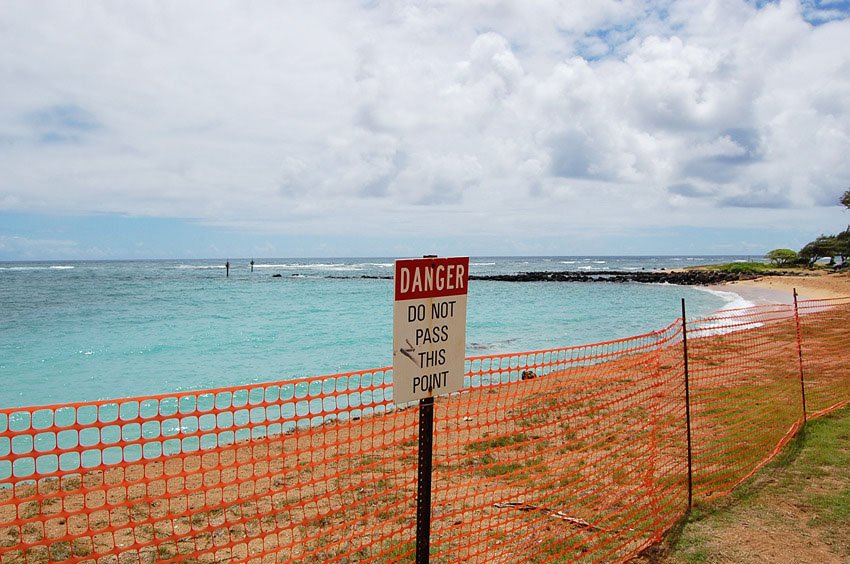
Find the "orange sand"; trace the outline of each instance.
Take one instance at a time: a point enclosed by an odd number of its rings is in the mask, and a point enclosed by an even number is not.
[[[827,299],[850,296],[850,272],[838,273],[811,272],[803,275],[775,276],[766,276],[753,280],[733,282],[721,286],[716,289],[738,293],[747,298],[751,297],[745,294],[761,293],[762,301],[769,301],[783,303],[793,300],[793,288],[797,290],[798,295],[803,299]]]

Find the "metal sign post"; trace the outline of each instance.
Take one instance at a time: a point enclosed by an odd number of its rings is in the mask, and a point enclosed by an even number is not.
[[[465,352],[466,312],[469,265],[469,257],[439,258],[435,256],[427,256],[422,259],[397,260],[395,264],[395,293],[393,339],[393,398],[397,405],[419,400],[419,425],[417,491],[416,564],[425,564],[429,561],[430,538],[434,397],[460,390],[463,386]]]
[[[425,564],[429,562],[430,542],[431,498],[433,435],[433,421],[434,401],[433,396],[419,400],[419,423],[417,491],[416,532],[416,547],[415,560],[416,564]]]
[[[681,298],[682,324],[683,348],[685,387],[686,428],[687,442],[687,457],[688,471],[687,478],[688,500],[688,511],[692,508],[693,479],[692,474],[692,447],[691,424],[690,396],[689,387],[689,367],[687,337],[687,328],[685,299]]]

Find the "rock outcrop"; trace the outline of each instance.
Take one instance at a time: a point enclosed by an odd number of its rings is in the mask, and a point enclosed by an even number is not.
[[[741,280],[753,279],[768,275],[782,275],[781,272],[768,271],[757,274],[718,271],[714,270],[690,270],[688,271],[543,271],[501,275],[470,275],[470,280],[483,280],[517,282],[604,282],[619,283],[628,282],[651,283],[666,283],[680,285],[709,285]]]

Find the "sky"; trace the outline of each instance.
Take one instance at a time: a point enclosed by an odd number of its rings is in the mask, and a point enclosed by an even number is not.
[[[797,249],[820,234],[841,232],[850,222],[850,212],[837,201],[850,184],[850,1],[657,0],[480,0],[152,1],[0,0],[0,260],[467,255],[566,255],[759,254],[778,247]]]

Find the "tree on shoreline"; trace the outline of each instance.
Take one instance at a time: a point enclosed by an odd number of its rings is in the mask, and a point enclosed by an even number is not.
[[[834,257],[838,255],[836,242],[834,236],[821,235],[816,240],[809,243],[802,248],[799,253],[799,257],[805,261],[809,267],[813,267],[816,262],[823,258],[830,257],[830,266],[834,265]]]
[[[798,261],[806,264],[809,268],[813,267],[818,260],[829,257],[830,259],[829,266],[835,266],[835,257],[840,257],[841,261],[840,268],[848,268],[848,259],[850,259],[850,225],[844,231],[836,235],[821,235],[816,240],[809,243],[802,248],[798,255]],[[850,188],[843,193],[838,202],[850,210]],[[769,253],[767,258],[771,258]]]
[[[844,231],[835,236],[838,253],[842,260],[842,265],[846,267],[848,262],[850,259],[850,225]]]
[[[767,253],[766,258],[779,267],[791,265],[798,260],[798,253],[790,249],[775,249]]]

